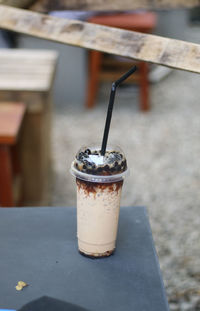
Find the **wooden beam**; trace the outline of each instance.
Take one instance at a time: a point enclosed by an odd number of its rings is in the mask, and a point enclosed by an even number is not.
[[[141,33],[103,26],[72,20],[63,19],[15,8],[0,5],[0,28],[14,31],[57,42],[100,51],[131,58],[136,60],[145,61],[178,69],[200,73],[200,45],[192,43]]]
[[[118,10],[122,11],[126,10],[145,9],[153,9],[176,8],[180,7],[189,8],[194,7],[200,5],[200,0],[37,0],[35,5],[31,8],[40,12],[47,12],[55,10],[88,10],[103,11]]]
[[[31,0],[0,0],[0,3],[4,5],[12,6],[20,8],[26,8],[33,4],[33,3],[37,1]]]

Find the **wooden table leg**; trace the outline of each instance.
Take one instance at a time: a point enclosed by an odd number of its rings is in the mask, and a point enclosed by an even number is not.
[[[11,160],[10,149],[9,147],[4,145],[0,145],[0,206],[3,207],[10,207],[14,206],[13,198],[12,183],[12,165]]]

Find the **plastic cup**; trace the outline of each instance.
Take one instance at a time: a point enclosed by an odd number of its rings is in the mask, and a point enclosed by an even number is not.
[[[84,173],[78,170],[75,166],[75,160],[71,166],[71,173],[76,177],[77,191],[77,227],[78,247],[81,254],[95,258],[109,256],[115,251],[116,243],[121,195],[124,177],[127,172],[127,168],[125,171],[116,174],[108,175],[104,176],[100,175]]]

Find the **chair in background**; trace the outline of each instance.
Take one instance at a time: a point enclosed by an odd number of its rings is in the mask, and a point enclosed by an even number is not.
[[[100,80],[101,81],[113,81],[115,80],[132,66],[133,66],[133,61],[120,61],[120,57],[119,59],[110,55],[106,54],[96,51],[89,51],[88,67],[89,65],[88,76],[86,107],[89,108],[94,108]],[[88,22],[112,27],[121,28],[128,30],[136,31],[146,33],[150,33],[155,28],[156,24],[156,13],[144,12],[142,13],[125,13],[117,14],[101,15],[89,18]],[[139,69],[138,72],[129,78],[128,82],[135,82],[139,84],[140,92],[140,108],[142,111],[146,111],[150,109],[149,94],[149,86],[148,75],[149,67],[148,63],[144,62],[136,62]]]

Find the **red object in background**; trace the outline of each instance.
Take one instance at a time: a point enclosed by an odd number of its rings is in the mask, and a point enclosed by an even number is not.
[[[89,18],[88,22],[102,25],[140,32],[149,33],[155,28],[157,19],[155,13],[147,12],[143,12],[141,13],[128,13],[100,15],[98,16]],[[98,89],[98,85],[100,80],[100,76],[103,63],[103,53],[96,51],[91,50],[89,53],[89,58],[88,62],[89,66],[89,72],[87,90],[86,108],[93,108],[95,104],[95,101]],[[146,111],[150,109],[149,98],[148,63],[144,62],[139,62],[138,65],[139,69],[138,74],[137,81],[140,87],[140,106],[141,110]],[[106,79],[107,81],[109,78],[108,74]],[[120,71],[119,76],[122,74]],[[110,74],[110,78],[113,77]],[[118,62],[123,63],[119,60]],[[128,69],[126,67],[125,71]],[[132,66],[133,64],[129,65]]]
[[[22,103],[0,103],[0,207],[10,207],[14,206],[14,191],[13,193],[14,176],[20,174],[20,168],[18,158],[17,150],[16,146],[22,122],[25,112],[26,106]]]

